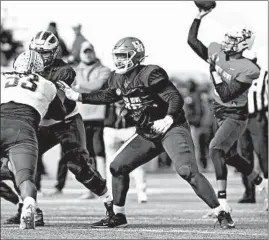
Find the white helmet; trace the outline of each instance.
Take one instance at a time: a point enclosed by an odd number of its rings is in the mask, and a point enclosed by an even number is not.
[[[59,47],[59,43],[57,38],[52,32],[48,31],[39,31],[32,39],[29,48],[30,50],[34,50],[41,54],[44,60],[44,63],[45,67],[49,66],[53,63],[56,58],[58,54],[60,49]]]
[[[242,52],[247,49],[251,49],[255,39],[255,37],[254,33],[250,30],[246,28],[245,28],[238,30],[234,30],[225,34],[225,40],[222,44],[224,52],[231,55],[237,53]]]
[[[43,71],[44,67],[44,63],[41,55],[35,51],[29,50],[20,54],[15,60],[13,64],[13,69],[14,67],[15,72],[22,73],[38,73]]]

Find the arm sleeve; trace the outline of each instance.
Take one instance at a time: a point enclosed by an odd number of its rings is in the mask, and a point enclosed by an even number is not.
[[[118,101],[122,98],[116,94],[116,90],[114,89],[105,89],[107,90],[103,90],[97,91],[93,93],[82,93],[81,95],[82,103],[94,104],[99,105],[113,103]]]
[[[246,91],[246,90],[250,88],[251,84],[249,83],[243,83],[237,80],[233,80],[228,84],[225,82],[224,82],[217,84],[216,85],[214,81],[215,88],[219,95],[221,99],[224,103],[228,102],[236,98]]]
[[[201,22],[202,21],[198,19],[194,19],[194,20],[189,31],[188,38],[188,43],[190,46],[198,56],[200,56],[203,60],[207,61],[208,59],[208,50],[206,46],[197,38],[198,34],[199,27]]]
[[[160,98],[164,101],[168,103],[168,106],[167,115],[170,115],[175,119],[176,116],[182,111],[184,103],[184,101],[182,97],[176,88],[173,84],[173,83],[168,80],[162,80],[155,84],[151,85],[152,90],[153,92],[157,92]]]
[[[74,70],[70,68],[71,69],[67,69],[63,70],[63,72],[60,76],[58,80],[64,81],[65,83],[71,87],[71,86],[73,83],[75,79],[76,75],[75,71]]]
[[[45,116],[43,117],[46,119],[63,120],[65,117],[66,113],[66,109],[62,102],[57,94],[56,94],[54,99],[53,100],[50,104],[47,112]]]

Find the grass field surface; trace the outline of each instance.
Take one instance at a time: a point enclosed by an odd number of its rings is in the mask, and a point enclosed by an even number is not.
[[[74,180],[68,180],[62,195],[51,197],[40,197],[38,201],[40,207],[44,213],[45,227],[38,227],[34,230],[20,230],[18,225],[4,225],[4,221],[16,212],[16,206],[2,199],[1,200],[1,239],[253,239],[268,239],[268,212],[263,211],[263,198],[257,193],[257,204],[238,204],[237,201],[242,196],[243,190],[240,175],[235,173],[229,173],[228,190],[228,200],[233,209],[232,216],[236,225],[236,229],[226,230],[219,229],[219,225],[214,226],[215,220],[203,217],[209,209],[194,193],[192,189],[187,183],[174,173],[159,173],[155,174],[148,174],[147,178],[148,190],[148,203],[140,205],[137,201],[137,196],[132,186],[127,197],[126,209],[127,219],[129,224],[127,228],[117,229],[91,229],[90,224],[101,219],[105,216],[105,210],[103,204],[99,199],[89,200],[79,200],[80,194],[85,192],[85,188]],[[44,180],[42,183],[44,192],[54,189],[55,180]],[[215,178],[213,173],[206,174],[206,176],[216,189]]]

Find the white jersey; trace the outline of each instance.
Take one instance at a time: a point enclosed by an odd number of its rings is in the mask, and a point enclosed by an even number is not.
[[[57,92],[56,86],[51,82],[47,80],[41,76],[37,74],[28,74],[28,75],[16,73],[5,73],[1,74],[1,103],[15,102],[31,106],[38,111],[42,119],[45,115],[48,109],[49,105],[55,97]]]

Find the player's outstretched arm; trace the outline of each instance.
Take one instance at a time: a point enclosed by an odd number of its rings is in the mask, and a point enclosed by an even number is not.
[[[199,11],[190,28],[188,36],[188,43],[189,45],[194,51],[199,56],[204,60],[207,61],[208,59],[208,50],[206,46],[198,39],[198,33],[201,21],[202,18],[209,13],[212,9],[207,11],[205,10],[199,9]]]
[[[65,92],[66,97],[71,100],[75,101],[79,101],[83,103],[94,104],[99,105],[117,102],[122,98],[116,94],[116,90],[112,89],[109,89],[97,91],[93,93],[80,93],[76,92],[70,87],[65,83],[61,81],[58,81],[57,84],[60,89]]]

